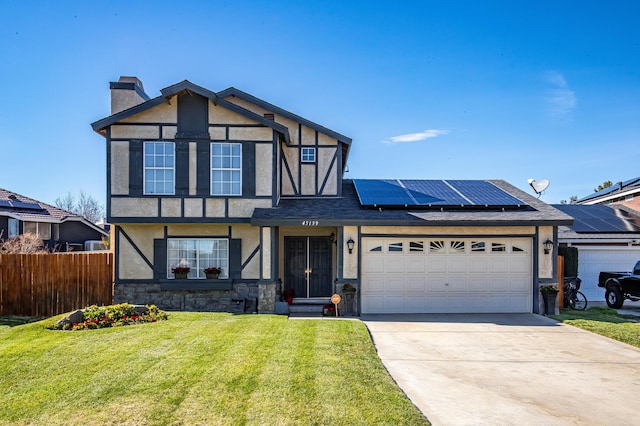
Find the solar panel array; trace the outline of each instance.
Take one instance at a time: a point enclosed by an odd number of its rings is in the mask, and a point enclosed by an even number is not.
[[[555,205],[553,206],[574,218],[573,230],[578,233],[633,233],[640,232],[640,218],[630,214],[623,210],[609,207],[605,205]]]
[[[0,200],[0,207],[28,210],[42,210],[42,208],[39,204],[35,203],[24,202],[16,200]]]
[[[502,190],[490,182],[479,180],[381,180],[357,179],[353,183],[362,206],[384,207],[470,207],[474,206],[509,207],[515,208],[525,206],[524,202]]]

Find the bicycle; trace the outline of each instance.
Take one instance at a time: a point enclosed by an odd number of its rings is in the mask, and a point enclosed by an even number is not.
[[[564,306],[572,309],[579,310],[585,310],[588,304],[586,296],[581,292],[579,290],[581,282],[581,279],[577,277],[566,277],[563,284],[564,296]]]

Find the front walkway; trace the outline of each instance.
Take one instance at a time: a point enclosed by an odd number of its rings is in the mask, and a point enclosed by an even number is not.
[[[390,374],[415,404],[434,425],[633,425],[638,424],[638,409],[634,401],[640,390],[640,349],[533,314],[469,314],[434,315],[365,315],[361,318],[369,329],[379,355]]]

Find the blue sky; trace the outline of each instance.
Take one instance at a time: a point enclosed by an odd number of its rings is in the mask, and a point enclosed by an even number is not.
[[[622,181],[640,175],[634,157],[640,142],[640,1],[465,1],[249,1],[155,2],[85,1],[37,2],[0,0],[0,94],[0,187],[50,203],[69,192],[83,191],[104,202],[106,189],[105,140],[91,130],[90,123],[109,115],[109,83],[124,75],[137,75],[152,98],[163,88],[185,79],[214,91],[233,86],[354,139],[346,178],[503,179],[531,193],[526,179],[549,179],[551,184],[541,199],[549,203],[588,195],[605,180]]]

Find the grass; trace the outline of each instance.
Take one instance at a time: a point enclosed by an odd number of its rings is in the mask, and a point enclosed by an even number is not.
[[[426,420],[395,384],[380,362],[364,324],[358,321],[290,320],[283,316],[171,312],[169,321],[116,328],[76,332],[51,331],[44,328],[55,319],[8,327],[0,326],[0,387],[4,392],[0,407],[0,425],[198,425],[270,425],[379,424],[408,425],[427,424]]]
[[[616,310],[608,308],[591,308],[584,311],[579,311],[568,309],[562,310],[560,315],[550,317],[562,322],[620,341],[640,348],[640,318],[632,316],[619,315]]]

